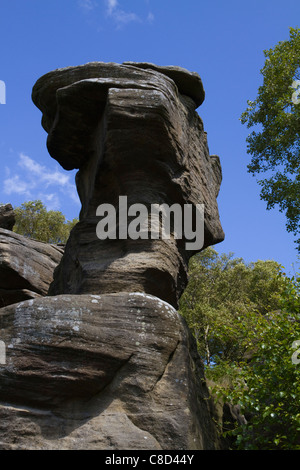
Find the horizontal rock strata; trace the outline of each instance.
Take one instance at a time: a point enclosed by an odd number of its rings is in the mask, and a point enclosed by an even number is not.
[[[125,449],[129,450],[146,449],[217,449],[220,445],[215,428],[211,420],[209,395],[204,380],[202,367],[196,352],[195,342],[180,315],[168,304],[152,296],[140,293],[121,293],[117,294],[69,296],[65,295],[31,300],[4,308],[0,310],[0,322],[3,340],[6,345],[6,365],[0,365],[0,449]]]
[[[54,270],[61,260],[63,253],[63,249],[54,245],[32,240],[8,230],[0,229],[0,307],[13,303],[47,294],[50,285],[53,280],[53,276]]]
[[[41,296],[0,308],[0,450],[32,449],[163,450],[215,450],[224,447],[213,419],[213,410],[195,341],[181,316],[176,311],[179,299],[187,283],[188,263],[191,256],[205,247],[222,241],[224,236],[219,217],[217,199],[222,177],[219,157],[210,155],[202,121],[196,111],[204,98],[203,86],[199,75],[178,67],[164,67],[146,63],[93,63],[56,70],[40,78],[33,88],[32,99],[42,113],[42,125],[48,134],[47,145],[50,155],[67,170],[77,168],[76,183],[82,205],[79,222],[72,230],[64,251],[57,247],[28,240],[4,230],[0,230],[0,286],[3,291],[14,288],[19,294]],[[203,243],[193,248],[186,244],[191,239],[184,229],[182,237],[175,236],[178,219],[172,221],[169,239],[151,237],[149,225],[145,224],[136,237],[129,237],[127,231],[134,218],[134,213],[124,220],[116,220],[112,228],[118,235],[108,238],[98,236],[99,208],[108,203],[120,215],[124,198],[128,208],[150,208],[154,205],[189,207],[193,215],[190,229],[195,229],[195,216],[198,205],[204,205]],[[148,212],[143,222],[152,222]]]
[[[43,113],[42,124],[48,134],[47,143],[49,153],[66,169],[79,168],[76,178],[77,188],[82,204],[79,223],[74,229],[67,244],[63,259],[55,273],[49,294],[107,293],[125,291],[143,291],[159,297],[176,307],[180,296],[187,282],[187,267],[190,256],[196,252],[186,248],[186,239],[174,239],[174,233],[170,240],[152,240],[148,229],[147,239],[130,240],[118,237],[112,240],[99,240],[96,234],[96,227],[100,219],[96,215],[97,207],[102,204],[112,204],[118,212],[119,196],[127,196],[128,206],[141,203],[149,209],[154,204],[179,204],[182,209],[189,204],[194,210],[197,204],[204,204],[204,247],[222,241],[224,236],[220,222],[216,199],[218,194],[222,176],[219,158],[209,154],[206,136],[201,119],[195,110],[204,99],[203,85],[199,76],[179,67],[162,67],[144,63],[131,63],[121,64],[95,62],[76,67],[69,67],[51,72],[40,78],[34,86],[32,96],[35,103]]]

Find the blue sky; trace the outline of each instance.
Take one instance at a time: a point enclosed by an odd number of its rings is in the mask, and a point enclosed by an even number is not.
[[[298,258],[292,234],[286,232],[284,215],[277,210],[267,211],[265,202],[260,201],[257,179],[246,172],[249,161],[245,139],[250,131],[238,121],[249,100],[254,99],[262,82],[260,72],[264,62],[263,50],[289,38],[289,27],[300,27],[300,0],[216,0],[212,2],[195,0],[0,0],[0,79],[6,84],[6,104],[0,104],[0,202],[10,202],[15,206],[27,200],[42,199],[48,209],[61,210],[69,220],[78,216],[80,208],[74,182],[75,172],[66,172],[49,155],[46,148],[46,134],[41,125],[41,114],[31,101],[32,86],[40,76],[57,68],[99,60],[108,62],[147,61],[162,65],[177,65],[196,72],[201,76],[206,94],[205,102],[197,111],[203,120],[211,154],[220,155],[223,172],[223,182],[218,200],[221,220],[226,236],[225,241],[216,247],[219,252],[231,252],[249,262],[259,259],[274,259],[290,271],[294,263],[298,269]]]

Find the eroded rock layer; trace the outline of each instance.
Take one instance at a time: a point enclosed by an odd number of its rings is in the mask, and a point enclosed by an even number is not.
[[[4,204],[0,205],[0,228],[2,228],[8,230],[12,230],[15,223],[15,214],[13,208],[11,204]]]
[[[120,294],[59,296],[31,300],[0,309],[0,322],[3,339],[7,345],[6,366],[0,366],[0,449],[162,449],[218,449],[220,444],[210,413],[210,400],[204,379],[202,366],[197,355],[195,343],[183,320],[174,308],[157,298],[141,293],[118,293]]]
[[[42,295],[47,295],[50,285],[53,280],[53,274],[54,270],[61,260],[63,253],[63,249],[57,246],[30,239],[11,231],[0,228],[0,308],[4,306]]]
[[[187,281],[187,269],[190,256],[209,245],[222,241],[224,237],[219,218],[217,198],[221,181],[221,168],[218,156],[210,156],[202,121],[195,110],[205,98],[200,76],[177,67],[163,67],[145,63],[107,64],[96,62],[81,66],[55,70],[40,78],[33,89],[33,101],[43,113],[42,123],[48,134],[47,144],[50,154],[67,170],[78,168],[76,182],[82,205],[79,222],[73,229],[63,254],[56,248],[24,240],[7,231],[0,231],[0,253],[5,273],[0,280],[6,289],[16,286],[22,293],[35,292],[32,297],[43,295],[59,259],[47,297],[39,297],[0,308],[0,449],[41,449],[156,450],[219,449],[223,446],[214,423],[211,403],[195,341],[176,308]],[[189,207],[195,212],[197,205],[204,205],[203,243],[195,248],[188,247],[189,236],[175,237],[175,219],[168,239],[151,237],[149,225],[135,238],[123,233],[132,221],[132,212],[125,224],[118,219],[112,229],[118,235],[101,239],[97,231],[99,220],[98,208],[104,204],[121,212],[120,202],[125,196],[127,207],[149,209],[154,205]],[[41,275],[32,280],[40,265]]]
[[[140,63],[121,64],[96,62],[81,66],[55,70],[47,74],[38,80],[34,87],[32,96],[35,103],[43,113],[42,123],[48,134],[47,144],[50,154],[66,169],[79,168],[76,179],[78,191],[82,204],[80,222],[72,232],[62,261],[55,274],[49,294],[107,293],[125,291],[139,291],[153,294],[176,306],[187,281],[187,266],[189,257],[196,252],[187,250],[185,239],[152,240],[150,232],[147,239],[134,240],[118,236],[112,240],[99,240],[96,234],[96,226],[100,219],[96,215],[97,207],[102,204],[111,204],[119,211],[119,196],[126,196],[128,207],[134,204],[142,204],[150,210],[152,204],[179,204],[183,209],[186,204],[194,208],[199,204],[203,204],[205,209],[204,234],[204,246],[218,243],[224,238],[216,201],[221,181],[221,168],[218,156],[210,156],[202,121],[195,110],[204,100],[204,91],[200,77],[179,67],[159,67],[152,64]]]

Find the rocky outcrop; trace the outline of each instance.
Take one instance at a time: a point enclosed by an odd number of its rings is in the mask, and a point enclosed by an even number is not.
[[[50,154],[66,169],[79,168],[76,178],[78,191],[82,204],[80,222],[71,233],[62,262],[56,272],[49,294],[110,293],[124,291],[144,291],[159,297],[177,307],[179,298],[187,282],[187,268],[189,259],[197,250],[186,249],[186,239],[151,239],[149,227],[144,228],[144,235],[135,241],[124,236],[99,241],[96,232],[96,226],[100,219],[96,214],[97,207],[102,204],[110,204],[120,211],[119,197],[126,197],[128,207],[134,204],[143,204],[149,211],[153,204],[178,205],[182,208],[189,204],[194,210],[197,203],[205,206],[204,222],[204,246],[215,244],[223,240],[224,236],[220,223],[216,199],[221,181],[221,168],[218,156],[210,156],[202,121],[195,110],[204,99],[203,85],[199,76],[179,67],[160,67],[146,63],[106,64],[97,62],[75,67],[70,67],[50,72],[38,80],[33,89],[33,100],[43,113],[42,124],[48,135],[47,144]]]
[[[15,223],[15,214],[13,208],[11,204],[2,204],[4,205],[0,205],[0,228],[2,228],[8,230],[12,230]]]
[[[53,273],[55,268],[61,260],[63,253],[63,249],[57,246],[33,240],[5,229],[0,229],[0,307],[1,307],[24,300],[34,298],[40,295],[47,295],[50,284],[53,280]]]
[[[222,445],[212,415],[211,403],[195,341],[185,323],[176,310],[180,296],[187,282],[188,258],[208,245],[218,243],[224,238],[216,201],[221,181],[221,168],[218,156],[210,156],[202,121],[195,110],[205,98],[200,76],[177,67],[163,67],[142,63],[111,64],[91,63],[81,66],[56,70],[39,79],[33,89],[33,100],[43,113],[42,123],[48,134],[47,145],[50,153],[66,170],[77,168],[76,182],[82,205],[79,222],[72,231],[46,297],[39,297],[0,309],[0,337],[6,347],[6,361],[0,361],[0,449],[22,449],[199,450],[220,449]],[[187,219],[172,219],[169,237],[154,236],[150,211],[136,224],[134,210],[150,209],[154,204],[190,208],[191,226],[197,237],[199,220],[203,237],[200,244],[190,246],[191,231],[180,230]],[[99,237],[99,207],[117,209],[108,237]],[[138,227],[138,237],[127,236],[133,220]],[[119,218],[125,199],[128,210],[126,220]],[[197,218],[199,205],[205,207],[204,217]],[[164,219],[158,220],[156,228],[163,226]]]
[[[127,450],[150,449],[218,449],[220,444],[210,413],[209,395],[204,381],[202,367],[196,352],[195,343],[181,317],[173,307],[155,297],[140,293],[118,293],[120,294],[59,296],[31,300],[0,310],[1,327],[5,333],[2,337],[7,345],[7,366],[1,370],[0,407],[0,449],[123,449]]]

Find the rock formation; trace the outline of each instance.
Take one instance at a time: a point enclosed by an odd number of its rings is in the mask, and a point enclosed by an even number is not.
[[[0,229],[0,307],[19,302],[24,300],[47,295],[50,285],[53,280],[53,273],[55,268],[59,263],[63,254],[63,249],[57,246],[29,239],[23,236],[8,230]]]
[[[107,64],[95,62],[81,66],[55,70],[39,79],[33,89],[33,101],[43,113],[42,124],[48,134],[47,144],[50,155],[66,169],[78,168],[76,182],[82,205],[79,222],[72,231],[47,297],[32,299],[0,309],[1,340],[6,343],[6,363],[0,366],[0,449],[150,449],[219,449],[222,445],[212,418],[211,403],[195,341],[177,310],[178,301],[187,281],[188,259],[197,251],[224,239],[216,201],[221,181],[221,169],[218,157],[210,156],[202,122],[195,110],[204,100],[204,89],[198,75],[177,67],[162,67],[144,63]],[[149,208],[154,204],[192,208],[194,215],[198,204],[204,204],[204,240],[200,247],[192,250],[187,246],[187,237],[176,238],[174,219],[170,239],[151,238],[149,226],[143,228],[145,236],[134,240],[122,235],[124,227],[117,223],[116,237],[100,240],[97,234],[97,207],[108,204],[120,211],[120,198],[125,197],[129,208],[134,204]]]
[[[2,204],[4,205],[0,205],[0,228],[2,228],[8,230],[12,230],[15,223],[15,216],[13,208],[11,204]]]
[[[195,253],[185,250],[185,240],[142,239],[98,240],[96,233],[96,226],[100,219],[96,215],[97,206],[104,203],[118,207],[119,196],[126,196],[128,206],[139,203],[149,207],[153,204],[189,204],[194,207],[197,203],[205,205],[205,246],[220,242],[224,237],[220,223],[216,200],[221,182],[221,168],[218,156],[210,156],[202,121],[194,109],[204,100],[204,90],[199,76],[178,67],[157,67],[151,64],[115,64],[91,63],[83,66],[61,69],[47,74],[38,80],[33,89],[33,100],[43,113],[42,124],[48,135],[47,145],[50,154],[67,170],[78,168],[76,182],[82,205],[79,224],[75,227],[68,242],[63,260],[55,274],[50,294],[110,293],[124,291],[144,291],[159,297],[177,308],[179,298],[187,282],[187,269],[189,257]]]
[[[15,214],[11,204],[4,204],[0,206],[0,308],[5,306],[41,296],[45,296],[48,292],[50,284],[53,280],[53,273],[55,268],[59,263],[63,254],[63,249],[55,245],[48,244],[29,239],[16,233],[12,232],[15,221]]]
[[[220,445],[210,414],[209,394],[203,381],[201,364],[197,355],[194,342],[181,318],[173,307],[155,297],[140,293],[121,293],[98,295],[63,295],[32,300],[2,309],[1,326],[5,333],[2,338],[8,346],[7,367],[2,369],[0,396],[0,448],[5,449],[154,449],[215,449]]]

